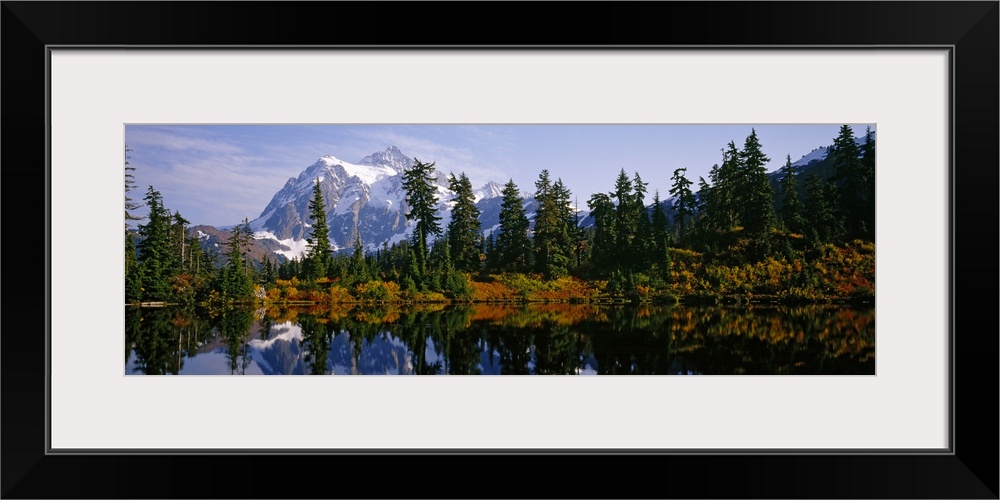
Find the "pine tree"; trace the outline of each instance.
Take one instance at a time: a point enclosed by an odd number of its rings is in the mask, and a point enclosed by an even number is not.
[[[662,276],[669,276],[669,251],[670,239],[668,218],[664,210],[657,190],[654,194],[652,218],[651,222],[652,226],[652,238],[651,261],[653,265],[659,267]],[[693,194],[691,200],[693,208]]]
[[[723,160],[720,167],[710,172],[710,178],[713,189],[712,206],[709,210],[716,213],[720,230],[729,232],[733,227],[741,225],[742,200],[740,196],[742,167],[740,159],[740,153],[734,142],[730,141],[728,148],[723,150]]]
[[[249,271],[248,263],[249,231],[249,224],[245,218],[244,221],[233,228],[228,239],[226,249],[227,262],[221,271],[222,292],[227,298],[239,300],[247,298],[252,294],[254,280]]]
[[[686,230],[694,214],[695,204],[695,198],[690,188],[692,182],[685,177],[686,168],[679,168],[674,171],[671,179],[673,182],[669,192],[676,200],[672,206],[675,211],[674,222],[678,229],[678,241],[683,242],[686,237]]]
[[[219,252],[214,248],[210,247],[203,250],[200,255],[201,261],[198,266],[202,275],[208,276],[213,274],[215,271],[219,261]]]
[[[534,233],[535,267],[536,271],[544,275],[546,279],[562,276],[567,272],[570,254],[566,249],[566,242],[568,238],[566,225],[567,221],[566,208],[559,206],[568,194],[568,190],[553,185],[547,169],[540,172],[539,179],[535,182],[536,188],[535,198],[538,205],[535,218]],[[561,180],[557,183],[562,186]]]
[[[426,274],[424,284],[427,289],[434,291],[443,291],[442,285],[445,272],[450,265],[451,260],[447,234],[444,234],[443,237],[435,239],[431,245],[431,249],[428,256],[427,267],[428,270]]]
[[[605,193],[594,193],[588,201],[588,206],[590,210],[590,215],[594,220],[594,231],[591,255],[591,261],[595,270],[598,275],[604,276],[611,272],[617,263],[616,250],[617,236],[615,230],[615,206],[609,194]]]
[[[163,301],[168,300],[171,295],[170,278],[174,276],[175,267],[170,245],[169,232],[170,224],[166,209],[164,208],[161,194],[150,186],[144,199],[149,210],[147,217],[147,223],[139,226],[138,231],[142,240],[139,246],[139,258],[140,272],[142,276],[142,300]]]
[[[126,231],[129,231],[129,221],[137,221],[142,219],[142,217],[135,215],[134,211],[140,208],[140,204],[130,197],[128,193],[134,189],[136,181],[134,175],[135,167],[130,166],[130,157],[129,153],[133,151],[126,144],[125,149],[124,174],[125,208],[125,213],[124,211]]]
[[[631,181],[622,168],[615,182],[613,195],[617,203],[615,211],[615,233],[616,237],[615,268],[619,270],[624,269],[630,260],[628,253],[633,244],[636,233],[636,224],[637,220],[634,216],[632,197],[633,186]]]
[[[265,256],[264,262],[263,271],[261,279],[262,283],[266,286],[274,285],[275,281],[277,277],[277,272],[274,264],[271,258]]]
[[[455,205],[452,211],[452,219],[448,226],[449,243],[451,259],[455,269],[459,271],[472,272],[479,270],[481,250],[478,244],[481,239],[481,230],[479,220],[480,210],[476,207],[472,184],[464,172],[457,179],[452,173],[449,178],[449,189],[456,193]]]
[[[875,198],[876,194],[876,153],[875,142],[870,125],[866,130],[865,142],[862,147],[862,158],[863,174],[866,194],[865,201],[865,209],[864,213],[865,229],[864,236],[870,241],[874,241],[875,237],[876,202]]]
[[[318,279],[327,275],[327,271],[332,259],[332,253],[329,240],[329,229],[327,224],[325,204],[319,179],[316,179],[313,190],[313,196],[308,205],[309,215],[312,225],[312,232],[310,237],[306,239],[308,246],[306,257],[309,264],[306,275],[310,279]]]
[[[575,265],[578,270],[585,261],[589,261],[590,248],[588,243],[589,239],[587,232],[581,225],[582,220],[580,216],[579,202],[578,198],[574,198],[574,206],[570,220],[569,226],[570,230],[570,235],[573,241],[573,247],[572,249],[576,259]]]
[[[818,174],[813,173],[808,176],[805,183],[806,197],[804,204],[804,218],[807,236],[815,243],[820,243],[834,241],[842,235],[842,224],[836,214],[835,189],[832,183],[825,182]]]
[[[843,125],[837,138],[835,138],[832,152],[835,174],[831,179],[838,185],[839,212],[844,222],[846,237],[850,239],[859,238],[864,235],[865,203],[863,197],[866,191],[865,173],[860,156],[860,152],[849,125]]]
[[[133,235],[126,231],[125,238],[125,298],[127,302],[138,301],[142,299],[142,283],[141,270],[136,254],[136,248]]]
[[[802,233],[804,226],[804,221],[802,213],[802,205],[799,198],[797,177],[790,159],[790,155],[786,155],[786,163],[782,170],[782,176],[780,183],[782,198],[782,205],[780,213],[782,223],[787,230],[792,233]]]
[[[171,245],[177,256],[180,272],[187,271],[189,266],[185,266],[186,246],[187,242],[186,227],[189,221],[182,217],[179,211],[173,214],[172,223],[170,230],[171,236]]]
[[[406,193],[406,202],[409,206],[409,210],[406,215],[407,219],[415,222],[413,236],[413,244],[414,270],[418,280],[423,278],[427,271],[428,237],[441,235],[442,231],[439,222],[442,218],[436,214],[437,201],[434,184],[435,173],[434,169],[435,163],[425,164],[414,158],[414,166],[403,173],[403,187]]]
[[[202,276],[212,269],[211,267],[204,268],[203,266],[204,254],[198,236],[188,236],[186,242],[186,260],[188,263],[189,272],[196,276]]]
[[[727,147],[722,150],[723,156],[721,164],[714,164],[710,169],[708,182],[704,177],[699,177],[699,189],[697,195],[698,202],[697,209],[698,214],[697,223],[699,238],[704,244],[710,247],[714,244],[719,233],[727,232],[739,224],[736,207],[739,203],[737,181],[739,180],[740,168],[739,151],[731,140]]]
[[[567,273],[575,255],[578,242],[581,238],[578,228],[577,216],[571,205],[572,193],[559,177],[553,185],[552,191],[557,224],[557,229],[555,233],[556,249],[558,257],[557,270],[553,275],[563,276]]]
[[[536,209],[534,221],[533,236],[534,257],[535,271],[543,274],[547,268],[554,243],[550,240],[553,224],[552,217],[551,180],[547,169],[543,169],[535,182],[536,192],[535,190]]]
[[[766,172],[766,165],[770,160],[763,152],[755,131],[753,128],[751,134],[747,138],[743,149],[739,154],[741,173],[741,182],[737,192],[742,200],[741,206],[742,218],[742,223],[748,235],[758,240],[767,237],[774,224],[773,190]]]
[[[530,223],[524,211],[523,201],[517,186],[511,178],[503,187],[501,205],[499,215],[499,234],[496,239],[496,248],[499,255],[497,260],[500,267],[503,271],[526,272],[532,266],[532,249],[529,235]]]
[[[135,167],[130,166],[129,154],[132,150],[126,145],[125,150],[124,173],[124,185],[125,251],[125,295],[126,301],[134,301],[141,300],[142,279],[138,260],[136,254],[135,238],[133,232],[129,227],[129,222],[140,220],[142,218],[133,214],[140,206],[128,193],[134,189],[135,185],[134,171]]]
[[[485,257],[484,268],[485,273],[492,273],[500,270],[500,266],[499,262],[500,254],[497,248],[497,239],[492,231],[489,236],[484,238],[482,245],[483,245]]]
[[[364,248],[359,231],[355,236],[354,248],[349,271],[352,278],[357,282],[368,282],[371,278],[365,256]]]
[[[698,190],[696,198],[698,200],[696,205],[697,217],[697,228],[699,233],[708,234],[720,230],[719,216],[715,209],[714,196],[714,192],[713,187],[703,177],[699,177]],[[718,165],[713,165],[712,170],[718,170]]]
[[[642,181],[637,171],[633,178],[633,189],[632,208],[636,231],[632,247],[629,248],[630,259],[630,268],[638,270],[644,269],[650,264],[650,249],[652,245],[652,233],[648,210],[645,204],[645,199],[648,183]]]

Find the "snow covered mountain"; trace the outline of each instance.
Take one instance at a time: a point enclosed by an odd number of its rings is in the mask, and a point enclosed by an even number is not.
[[[325,201],[331,244],[334,250],[351,249],[359,236],[364,247],[370,251],[379,248],[385,241],[390,245],[408,238],[412,235],[412,224],[406,220],[407,207],[402,182],[402,172],[413,165],[413,159],[406,156],[397,147],[393,146],[367,156],[356,163],[348,162],[332,156],[325,156],[288,181],[272,198],[259,217],[249,223],[259,241],[271,241],[276,249],[274,253],[290,258],[301,256],[306,250],[306,239],[311,233],[308,206],[313,194],[314,183],[318,182]],[[448,173],[438,170],[436,182],[442,228],[450,222],[450,212],[454,204],[454,193],[447,188]],[[494,182],[489,182],[474,192],[478,205],[499,205],[502,186]]]

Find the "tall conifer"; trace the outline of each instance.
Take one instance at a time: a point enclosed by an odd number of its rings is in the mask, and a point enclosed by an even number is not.
[[[679,168],[674,170],[672,178],[673,182],[669,192],[675,199],[673,206],[675,212],[674,219],[674,223],[678,230],[678,241],[683,242],[686,237],[686,231],[694,213],[695,205],[695,198],[690,188],[692,182],[685,177],[686,168]]]
[[[747,137],[743,150],[739,152],[740,166],[741,175],[737,195],[741,201],[737,208],[741,213],[742,224],[749,236],[756,238],[762,238],[767,236],[774,223],[773,191],[766,170],[766,165],[770,160],[763,152],[755,131],[753,128],[751,134]]]
[[[325,277],[332,260],[332,251],[330,247],[329,232],[326,215],[326,207],[319,179],[317,179],[313,188],[313,196],[308,205],[309,215],[312,225],[312,231],[310,237],[306,239],[308,246],[306,257],[308,264],[307,277],[314,279]]]
[[[175,269],[169,236],[170,223],[167,211],[164,207],[161,194],[150,185],[144,200],[149,210],[147,217],[147,223],[138,227],[139,234],[142,240],[139,246],[139,253],[138,258],[141,269],[142,279],[142,294],[143,300],[163,301],[170,299],[171,291],[169,280],[173,275]]]
[[[441,218],[436,212],[438,201],[435,192],[434,182],[435,176],[434,163],[424,163],[414,158],[414,165],[409,169],[404,171],[402,183],[406,194],[406,201],[409,207],[406,217],[411,221],[415,221],[413,235],[413,253],[416,278],[422,280],[427,272],[428,240],[429,236],[438,236],[443,232],[440,223]]]
[[[523,201],[517,186],[511,178],[503,187],[501,205],[499,215],[499,233],[496,238],[496,250],[499,255],[497,262],[503,271],[523,272],[528,270],[532,264],[532,254],[531,241],[529,236],[530,224],[524,210]]]
[[[841,127],[839,135],[835,139],[832,153],[835,173],[831,180],[835,181],[838,188],[839,213],[844,221],[845,236],[849,239],[859,238],[864,235],[865,203],[863,198],[866,191],[864,166],[860,157],[861,153],[853,135],[851,127],[845,124]]]
[[[804,228],[804,221],[802,211],[802,205],[799,199],[797,176],[792,166],[790,155],[786,155],[786,163],[782,170],[782,176],[780,181],[781,195],[782,193],[781,221],[787,231],[794,233],[801,233]]]
[[[475,203],[473,189],[470,181],[463,171],[457,179],[453,173],[449,177],[449,187],[455,194],[455,203],[448,228],[450,258],[455,269],[459,271],[472,272],[479,270],[481,250],[479,244],[481,240],[481,231],[479,219],[480,212]]]

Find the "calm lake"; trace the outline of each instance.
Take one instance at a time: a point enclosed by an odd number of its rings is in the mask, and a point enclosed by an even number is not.
[[[559,304],[517,305],[478,304],[458,306],[441,305],[368,307],[342,306],[307,308],[232,309],[213,311],[179,308],[125,309],[125,374],[240,375],[384,375],[388,374],[475,375],[680,375],[693,374],[720,375],[875,375],[875,309],[839,306],[770,307],[604,306]]]

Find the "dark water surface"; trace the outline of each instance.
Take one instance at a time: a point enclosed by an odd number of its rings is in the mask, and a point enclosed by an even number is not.
[[[273,375],[330,374],[544,375],[589,374],[607,375],[746,374],[773,375],[875,375],[875,309],[838,306],[774,307],[603,306],[556,304],[542,305],[476,305],[463,306],[415,306],[240,309],[213,311],[177,308],[139,309],[126,308],[125,374]]]

